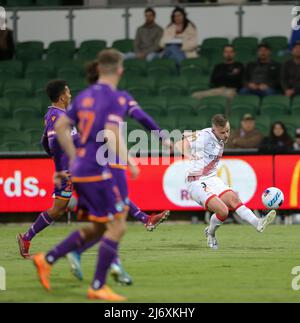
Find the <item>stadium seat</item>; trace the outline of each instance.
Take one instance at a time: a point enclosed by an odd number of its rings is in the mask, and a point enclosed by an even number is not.
[[[184,115],[177,119],[177,125],[179,130],[184,131],[189,131],[189,130],[193,131],[200,130],[206,127],[207,125],[207,120],[206,120],[200,116],[197,117],[189,115]]]
[[[209,109],[214,110],[217,112],[213,114],[222,113],[224,114],[227,107],[227,100],[225,97],[221,96],[214,96],[212,97],[208,97],[201,99],[197,107],[198,111],[198,113],[202,114],[203,109]]]
[[[5,83],[4,90],[4,97],[8,98],[9,99],[14,100],[17,98],[23,98],[31,96],[33,91],[33,84],[31,80],[23,79],[21,80],[10,80]]]
[[[175,96],[186,95],[188,92],[188,83],[186,78],[184,77],[164,77],[159,80],[157,85],[158,89],[158,94],[162,96]]]
[[[74,99],[76,95],[87,87],[87,84],[84,78],[76,78],[68,80],[68,84],[71,91],[71,94]]]
[[[161,129],[170,131],[170,132],[176,129],[177,129],[177,118],[172,116],[168,116],[164,117],[161,117],[156,120],[159,125],[161,128]]]
[[[263,38],[261,42],[267,44],[271,47],[273,54],[273,55],[279,52],[279,51],[283,51],[287,49],[288,47],[288,38],[284,36],[270,36],[272,37],[267,37]]]
[[[124,62],[125,72],[125,74],[129,76],[129,77],[134,76],[143,76],[147,75],[147,64],[145,60],[137,59],[129,59]]]
[[[193,78],[189,78],[188,81],[188,90],[189,94],[193,94],[194,92],[208,90],[210,87],[210,77],[206,75],[198,75]]]
[[[237,109],[241,109],[240,110],[244,109],[246,114],[247,113],[257,114],[259,110],[260,106],[260,99],[258,96],[254,95],[238,95],[236,96],[235,96],[232,102],[231,108],[231,112],[232,112]]]
[[[64,1],[62,0],[36,0],[36,5],[39,6],[46,6],[50,7],[51,6],[59,6],[64,5]]]
[[[16,49],[16,59],[26,63],[30,61],[39,60],[41,60],[44,52],[44,46],[43,42],[39,41],[29,41],[27,42],[22,42],[17,44]]]
[[[204,56],[208,58],[213,54],[222,54],[224,46],[228,44],[229,44],[229,40],[226,38],[218,37],[214,37],[212,38],[208,38],[203,40],[201,47],[201,56]]]
[[[21,124],[19,120],[15,120],[10,118],[6,119],[2,118],[0,120],[0,128],[3,133],[7,133],[14,132],[20,130],[21,126]]]
[[[43,115],[42,110],[42,102],[40,99],[36,98],[26,98],[28,99],[24,99],[13,101],[12,108],[13,113],[16,118],[18,119],[15,114],[15,112],[20,110],[21,109],[25,109],[32,112],[29,114],[23,119],[31,118],[35,116],[40,117]],[[22,114],[20,111],[19,114]]]
[[[295,116],[285,115],[287,116],[281,116],[279,120],[277,120],[273,117],[271,118],[272,122],[280,121],[283,122],[286,127],[288,132],[290,136],[294,138],[295,137],[296,129],[299,128],[300,128],[300,125],[299,118],[295,118]]]
[[[246,49],[250,54],[255,55],[257,49],[258,43],[258,39],[255,37],[238,37],[233,40],[232,44],[235,48],[237,52],[242,51],[243,53]]]
[[[260,131],[264,136],[268,136],[270,133],[271,121],[269,115],[261,115],[256,117],[256,129]]]
[[[26,69],[25,75],[27,75],[27,73],[30,75],[38,75],[39,73],[42,75],[46,72],[49,79],[55,76],[55,67],[53,63],[54,62],[48,61],[31,61],[33,62],[29,62]],[[31,77],[27,77],[30,79],[31,79]]]
[[[123,53],[134,52],[134,40],[132,39],[120,39],[122,40],[117,40],[113,42],[112,47],[118,50]]]
[[[41,137],[43,132],[44,124],[44,119],[42,118],[33,117],[29,119],[28,118],[21,121],[21,130],[25,132],[26,133],[30,133],[39,131],[40,133],[40,139]]]
[[[56,60],[52,60],[52,65],[53,64],[56,77],[58,77],[59,73],[62,74],[64,72],[60,73],[60,70],[65,70],[66,76],[60,75],[63,79],[67,79],[68,75],[70,79],[68,81],[72,80],[72,78],[76,77],[77,79],[80,75],[80,77],[84,77],[85,73],[85,66],[84,62],[76,60],[62,59],[54,59]]]
[[[97,54],[101,51],[107,47],[107,42],[103,40],[88,40],[81,43],[78,53],[78,59],[86,62],[89,61],[91,61],[97,58]]]
[[[200,70],[200,68],[202,72],[201,74],[209,75],[209,63],[207,59],[203,57],[200,58],[196,58],[186,59],[181,63],[181,74],[183,75],[186,73],[190,73],[187,71],[194,69]]]
[[[71,65],[67,66],[58,68],[57,73],[57,78],[62,79],[64,79],[68,81],[73,79],[80,78],[81,75],[82,77],[82,67],[77,65]]]
[[[288,113],[289,111],[290,104],[290,100],[288,97],[281,95],[271,95],[273,96],[268,96],[264,98],[261,107],[261,113],[262,115],[267,114],[271,114],[275,113],[278,115],[284,115]]]
[[[251,62],[255,61],[255,56],[248,50],[238,50],[236,54],[235,61],[243,64],[246,65]]]
[[[21,61],[13,60],[9,60],[7,61],[1,61],[0,64],[0,73],[1,75],[5,75],[5,79],[10,78],[9,75],[13,76],[14,78],[18,78],[22,76],[23,74],[23,64]]]
[[[25,145],[30,144],[31,142],[31,136],[28,134],[23,133],[25,132],[18,131],[20,132],[9,133],[5,134],[3,138],[3,141],[6,142],[19,142],[24,144]]]
[[[32,0],[6,0],[6,5],[9,7],[23,7],[32,6],[34,5],[34,1]]]
[[[172,76],[177,74],[176,64],[174,60],[170,59],[157,59],[148,64],[148,75],[152,77],[159,78],[163,76]]]
[[[138,99],[144,96],[149,96],[156,93],[155,82],[156,81],[152,78],[136,77],[132,76],[134,77],[128,78],[126,80],[126,87],[128,91],[132,94],[134,98]]]
[[[180,113],[181,110],[182,112],[181,116],[186,115],[195,115],[197,114],[197,110],[196,108],[199,104],[199,100],[194,99],[189,97],[183,96],[182,97],[178,96],[174,97],[173,96],[168,98],[167,106],[168,114],[171,115],[175,112],[176,114]]]
[[[0,118],[7,118],[11,117],[11,112],[10,107],[11,109],[11,104],[9,100],[5,98],[0,98]]]
[[[257,113],[257,108],[253,107],[254,106],[244,105],[246,106],[240,105],[242,106],[236,107],[232,110],[231,109],[230,117],[238,117],[240,119],[247,113],[249,113],[253,115],[254,117]]]
[[[142,109],[156,111],[155,115],[159,114],[160,115],[166,115],[167,111],[167,100],[165,97],[161,97],[159,96],[155,97],[151,96],[153,97],[143,97],[139,102],[140,105]]]
[[[48,72],[48,71],[49,70],[45,69],[40,68],[42,69],[30,70],[26,70],[25,74],[25,78],[28,79],[30,79],[33,83],[40,82],[42,79],[44,82],[49,79]]]
[[[75,43],[76,42],[67,40],[65,41],[57,41],[50,43],[47,52],[47,60],[53,60],[51,61],[62,60],[67,60],[67,59],[71,60],[73,59],[76,47],[75,48]]]
[[[28,151],[28,145],[24,144],[23,142],[17,141],[9,141],[1,144],[1,151],[4,152],[17,152]]]

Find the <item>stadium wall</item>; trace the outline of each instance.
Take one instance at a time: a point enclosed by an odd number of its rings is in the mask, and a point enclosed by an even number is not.
[[[264,210],[261,200],[261,195],[267,187],[276,186],[284,192],[285,202],[282,208],[286,210],[295,209],[300,209],[300,155],[279,155],[275,156],[267,155],[245,155],[227,156],[221,160],[218,175],[238,193],[243,202],[247,203],[251,209]],[[21,157],[17,159],[7,158],[0,159],[0,213],[13,213],[40,212],[50,207],[52,202],[53,185],[52,181],[54,169],[52,160],[47,158],[29,158]],[[141,175],[138,181],[129,181],[130,198],[144,210],[151,211],[167,209],[175,211],[193,211],[202,210],[188,197],[185,182],[186,161],[178,158],[151,158],[145,157],[139,159],[141,170]]]
[[[69,9],[41,10],[18,10],[17,31],[17,41],[39,40],[43,40],[47,46],[51,41],[62,40],[73,38],[79,44],[83,41],[89,39],[105,39],[110,46],[115,39],[134,38],[136,30],[144,21],[143,14],[144,8],[130,8],[128,12],[125,8],[116,8],[106,9],[93,8],[89,9],[74,9],[72,12],[74,18],[70,25],[69,17],[70,13]],[[291,31],[292,11],[293,5],[252,5],[243,7],[235,6],[215,6],[187,7],[187,11],[191,20],[197,25],[199,36],[199,45],[205,38],[212,37],[224,37],[233,38],[239,36],[255,36],[259,38],[275,35],[289,36]],[[159,7],[157,10],[157,22],[162,26],[166,26],[170,20],[171,7]],[[7,11],[8,27],[13,28],[12,11]],[[238,14],[240,7],[242,9],[240,19]],[[126,19],[126,13],[130,14],[128,22]]]

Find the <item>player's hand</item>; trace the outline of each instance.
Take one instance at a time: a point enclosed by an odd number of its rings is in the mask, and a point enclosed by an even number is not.
[[[54,177],[54,184],[60,189],[62,186],[62,181],[65,179],[69,179],[70,177],[70,173],[65,171],[60,171],[62,172],[55,172]]]
[[[140,168],[138,166],[134,165],[130,165],[129,167],[131,175],[131,177],[134,181],[135,180],[139,177],[140,173]]]

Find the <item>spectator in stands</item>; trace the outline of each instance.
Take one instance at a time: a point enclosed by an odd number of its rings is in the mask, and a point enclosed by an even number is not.
[[[293,141],[291,137],[289,135],[284,124],[280,121],[276,122],[271,126],[270,135],[269,137],[264,138],[260,146],[260,150],[265,153],[286,153],[292,150],[293,148]]]
[[[160,44],[164,51],[163,57],[174,59],[179,67],[182,61],[187,58],[195,58],[198,56],[197,52],[198,40],[197,33],[197,29],[195,25],[188,19],[186,11],[183,8],[177,7],[173,10],[171,18],[171,22],[165,30],[162,38]]]
[[[3,60],[8,60],[13,59],[15,50],[15,48],[13,36],[13,32],[9,29],[6,28],[5,30],[0,29],[0,61]]]
[[[282,87],[286,96],[291,97],[295,96],[296,95],[300,95],[300,42],[297,42],[294,46],[292,52],[293,58],[285,63],[284,63],[282,68],[281,79]]]
[[[231,136],[225,148],[242,149],[259,148],[260,145],[263,138],[263,135],[256,128],[255,117],[250,114],[245,114],[242,119],[240,129],[236,130]]]
[[[193,97],[197,99],[201,99],[208,96],[226,96],[231,103],[233,98],[242,87],[243,83],[243,78],[244,68],[242,63],[235,62],[235,48],[231,45],[226,45],[224,48],[224,53],[223,53],[225,61],[224,63],[216,65],[214,68],[211,78],[211,83],[212,89],[207,91],[194,92]]]
[[[160,45],[160,41],[162,37],[163,33],[163,29],[155,22],[156,14],[155,10],[152,8],[147,8],[145,11],[145,17],[146,21],[142,26],[138,28],[134,44],[135,49],[135,53],[130,53],[126,54],[125,59],[136,58],[145,59],[149,62],[156,58],[160,57],[159,51],[161,51]]]
[[[240,92],[242,94],[254,94],[263,97],[269,95],[276,94],[276,92],[280,90],[280,69],[281,67],[279,63],[273,62],[271,58],[272,54],[271,48],[267,44],[262,44],[258,46],[258,62],[249,63],[246,69],[245,77],[246,85]]]
[[[300,151],[300,128],[297,128],[296,131],[296,136],[295,141],[293,145],[294,150],[296,151]]]

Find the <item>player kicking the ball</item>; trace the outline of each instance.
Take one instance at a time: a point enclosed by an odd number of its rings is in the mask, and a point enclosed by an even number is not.
[[[253,212],[243,204],[235,192],[222,181],[217,175],[217,167],[224,151],[224,146],[228,140],[230,135],[230,123],[226,117],[218,114],[212,118],[212,128],[203,129],[185,137],[183,140],[176,143],[176,148],[185,156],[190,160],[186,178],[189,193],[192,199],[207,209],[213,212],[210,222],[210,226],[205,229],[205,235],[207,238],[208,246],[213,249],[218,249],[218,243],[216,237],[216,230],[224,223],[228,216],[229,210],[234,210],[242,219],[250,224],[259,232],[263,232],[269,224],[273,222],[276,216],[276,211],[272,210],[262,219],[257,218]]]

